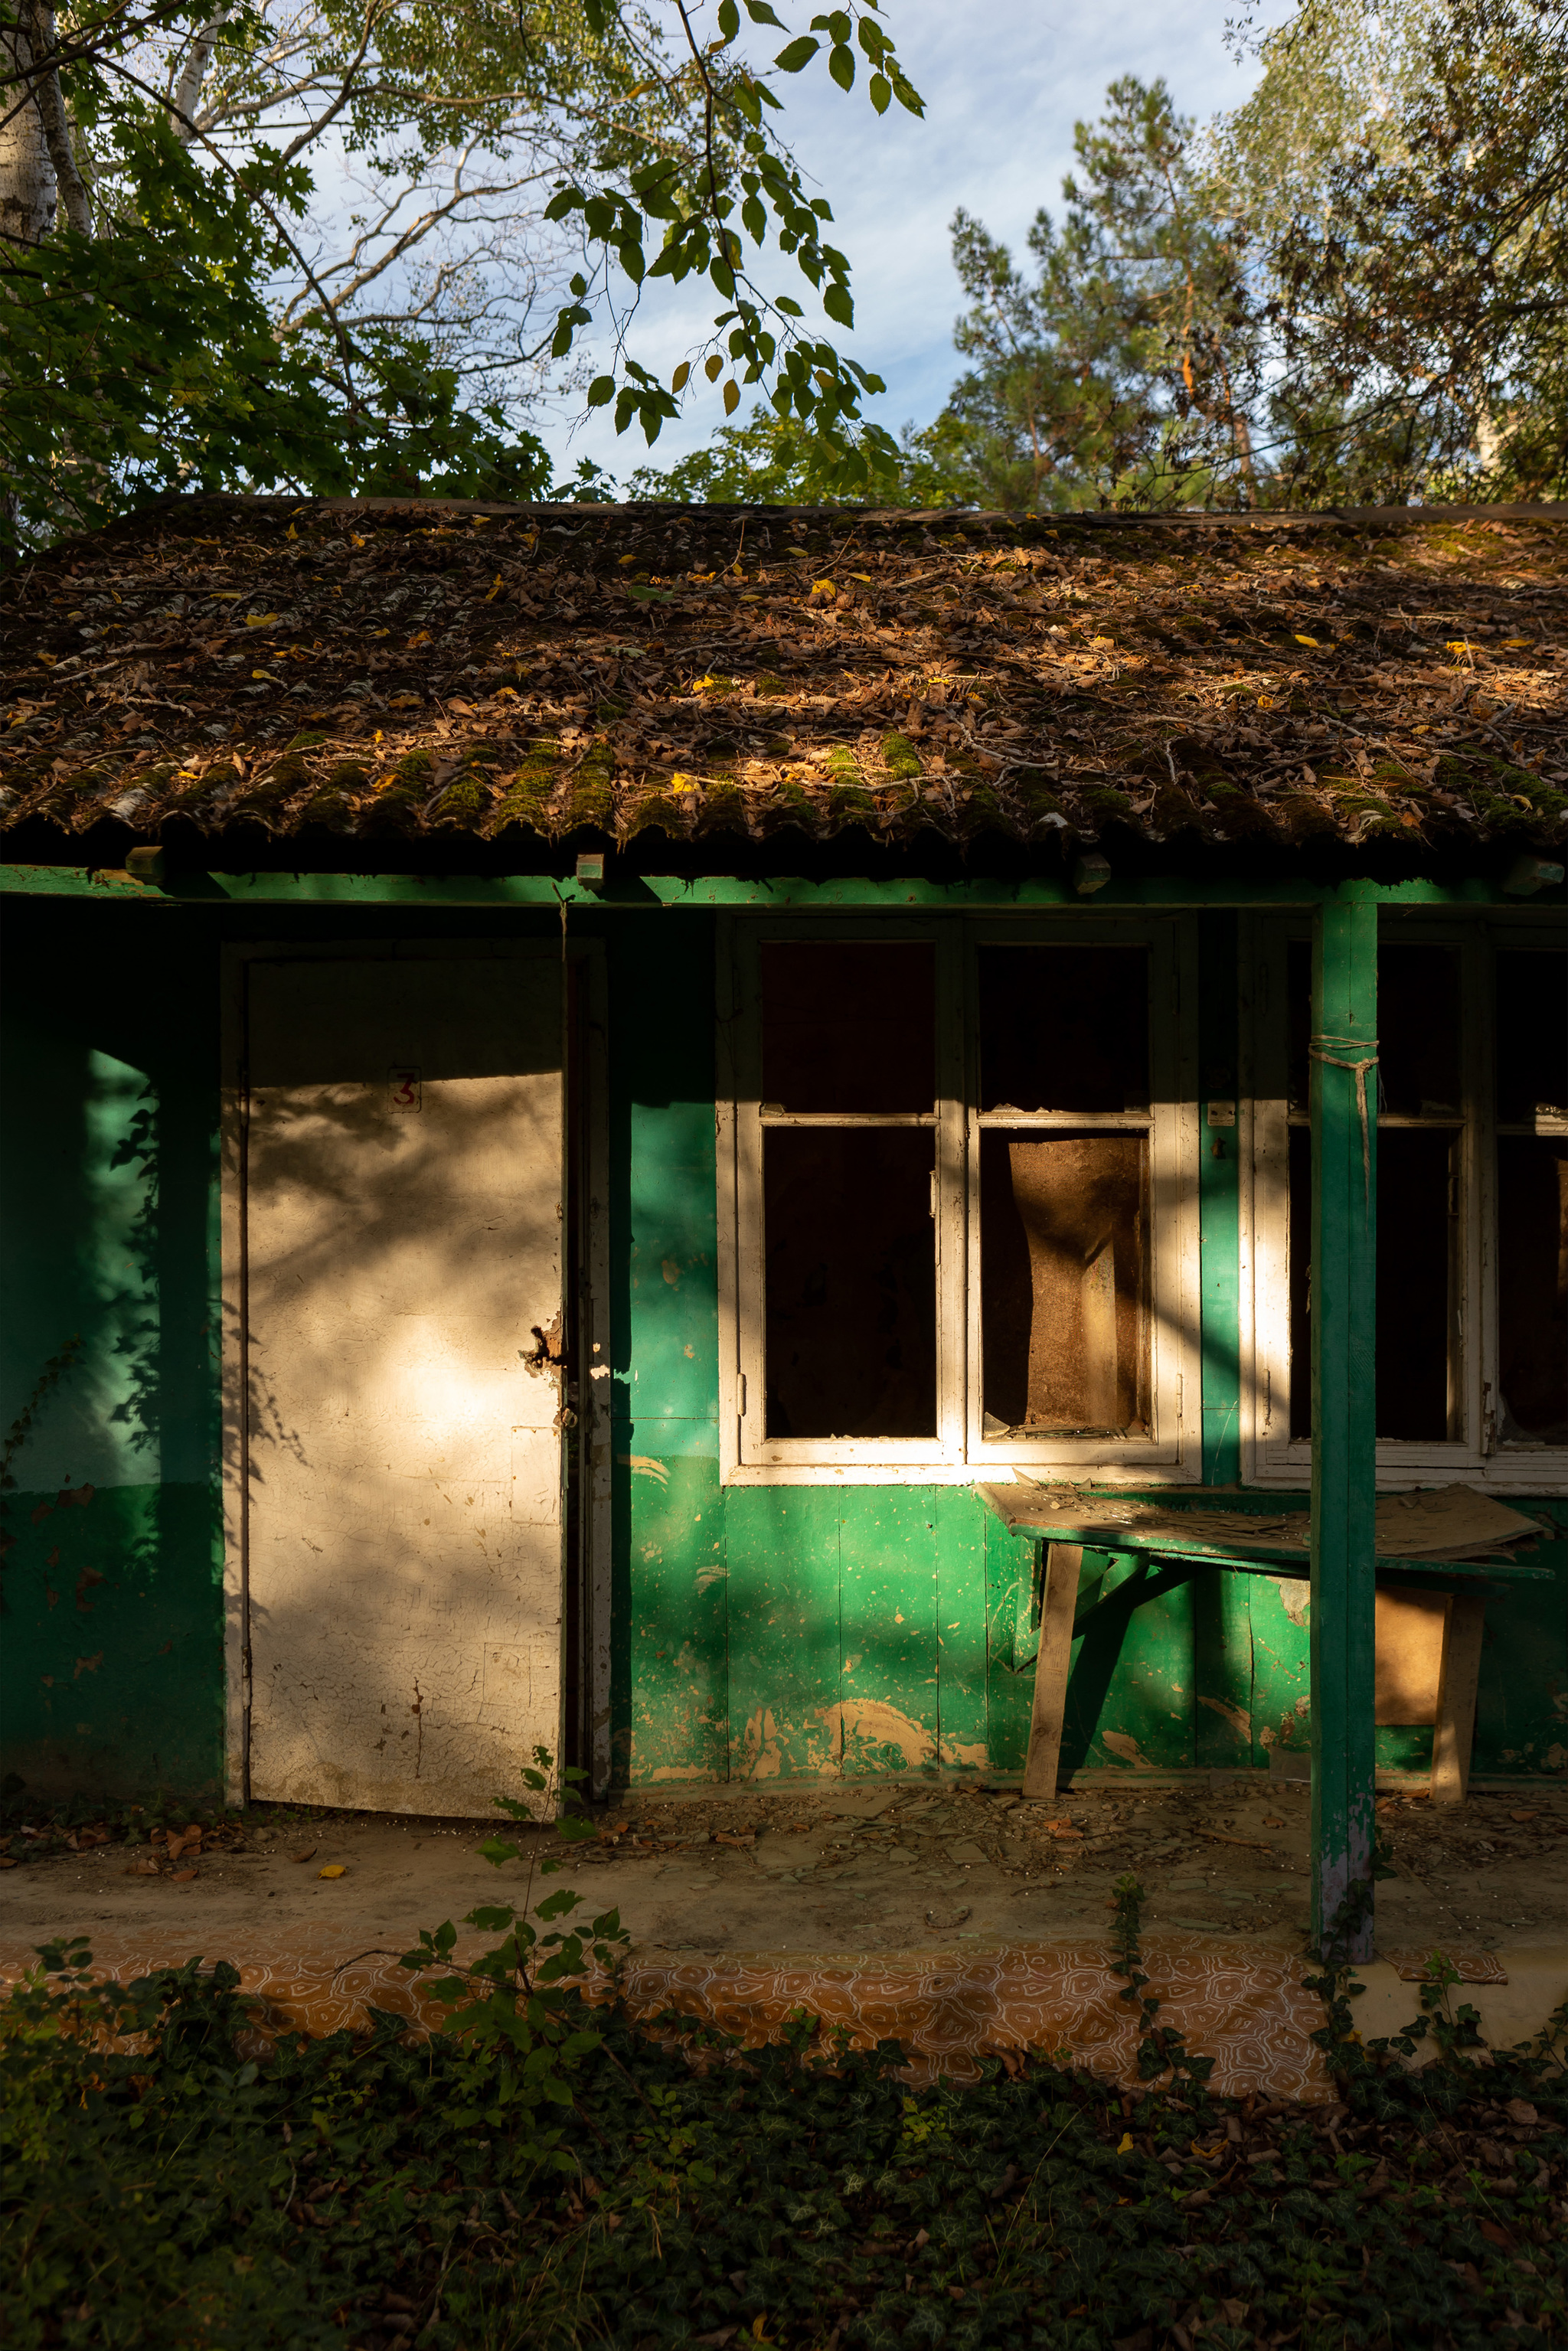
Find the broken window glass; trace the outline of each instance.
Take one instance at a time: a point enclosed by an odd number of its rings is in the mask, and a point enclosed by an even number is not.
[[[764,1136],[766,1249],[766,1435],[770,1438],[935,1437],[936,1428],[936,1229],[931,1212],[936,1136],[930,1127],[769,1127]]]
[[[1149,952],[1144,945],[988,946],[978,949],[982,1387],[983,1429],[986,1437],[1144,1437],[1150,1434],[1148,1314],[1150,1247],[1148,1124],[1150,1099]]]
[[[1043,1135],[991,1128],[981,1137],[983,1399],[988,1437],[1147,1436],[1149,1427],[1147,1320],[1148,1254],[1148,1140],[1145,1134],[1052,1132]]]

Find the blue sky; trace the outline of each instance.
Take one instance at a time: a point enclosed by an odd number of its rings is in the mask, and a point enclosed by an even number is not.
[[[1239,68],[1225,47],[1226,5],[1167,5],[1157,0],[1100,0],[1091,8],[998,0],[956,7],[931,0],[885,0],[883,16],[927,110],[919,121],[894,106],[879,121],[858,84],[847,96],[829,83],[821,57],[800,78],[774,77],[789,110],[784,119],[800,162],[835,209],[835,240],[852,263],[857,324],[852,338],[827,325],[827,332],[889,384],[869,412],[890,429],[928,421],[942,406],[958,368],[950,335],[961,299],[949,258],[948,222],[961,204],[1016,247],[1040,204],[1057,209],[1076,120],[1098,116],[1107,82],[1124,72],[1167,79],[1178,108],[1201,119],[1240,101],[1255,78],[1251,64]],[[666,381],[721,305],[708,287],[664,291],[643,300],[627,349]],[[649,458],[638,426],[618,440],[604,412],[575,430],[566,412],[533,421],[563,465],[586,453],[622,475]],[[724,417],[716,393],[705,386],[651,453],[658,465],[706,442]],[[778,291],[807,291],[775,250],[766,256],[761,281]],[[779,8],[795,30],[816,11]],[[766,54],[777,53],[785,37],[771,36]]]

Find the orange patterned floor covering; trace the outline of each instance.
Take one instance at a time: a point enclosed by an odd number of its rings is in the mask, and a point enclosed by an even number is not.
[[[643,2022],[670,2010],[716,2027],[751,2047],[775,2038],[797,2011],[846,2030],[854,2047],[896,2038],[907,2051],[912,2082],[976,2079],[980,2056],[1027,2048],[1052,2052],[1104,2075],[1136,2082],[1137,2012],[1122,1998],[1105,1938],[886,1955],[633,1958],[623,1976],[630,2012]],[[1149,1938],[1142,1962],[1162,2003],[1159,2021],[1180,2029],[1191,2052],[1213,2057],[1215,2092],[1315,2101],[1333,2095],[1321,2056],[1309,2036],[1322,2024],[1322,2004],[1302,1988],[1301,1959],[1214,1937],[1175,1934]],[[353,1953],[333,1929],[300,1930],[287,1950],[258,1957],[223,1952],[240,1969],[243,1988],[265,2002],[269,2022],[320,2034],[363,2026],[371,2005],[427,2023],[442,2011],[390,1953]],[[94,1973],[123,1981],[193,1956],[188,1946],[104,1936],[93,1941]],[[34,1954],[0,1948],[0,1985],[14,1981]]]

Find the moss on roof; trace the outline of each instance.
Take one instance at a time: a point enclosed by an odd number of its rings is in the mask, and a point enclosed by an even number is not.
[[[998,516],[648,507],[480,508],[457,505],[189,499],[33,560],[0,585],[0,649],[9,705],[0,769],[0,822],[12,853],[93,859],[109,835],[256,858],[287,841],[319,863],[374,864],[391,839],[536,867],[565,841],[683,841],[707,864],[783,831],[821,841],[853,831],[894,852],[925,840],[1051,854],[1113,831],[1158,843],[1400,845],[1415,861],[1470,843],[1554,850],[1568,829],[1568,531],[1551,510],[1468,517],[1424,510],[1260,518],[1087,517],[1019,526]]]

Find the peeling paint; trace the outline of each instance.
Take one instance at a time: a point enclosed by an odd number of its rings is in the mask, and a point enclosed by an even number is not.
[[[772,1708],[765,1708],[759,1709],[747,1719],[743,1737],[745,1761],[742,1776],[747,1781],[773,1779],[779,1775],[781,1768],[781,1750]]]
[[[951,1768],[974,1769],[983,1771],[988,1767],[988,1750],[984,1741],[967,1742],[953,1740],[942,1740],[938,1745],[941,1763]]]
[[[898,1750],[905,1769],[917,1770],[937,1762],[937,1745],[925,1727],[884,1700],[846,1700],[814,1711],[830,1733],[835,1755],[847,1764],[860,1758],[867,1748],[892,1747]]]
[[[1209,1696],[1199,1694],[1198,1704],[1210,1709],[1226,1720],[1242,1740],[1249,1742],[1251,1738],[1251,1717],[1249,1710],[1230,1705]]]
[[[1155,1767],[1140,1750],[1137,1741],[1128,1734],[1113,1731],[1101,1731],[1099,1735],[1099,1744],[1137,1769],[1152,1770]]]
[[[1297,1577],[1276,1577],[1269,1579],[1276,1585],[1285,1614],[1293,1625],[1302,1628],[1308,1624],[1310,1613],[1310,1583],[1304,1579]]]

